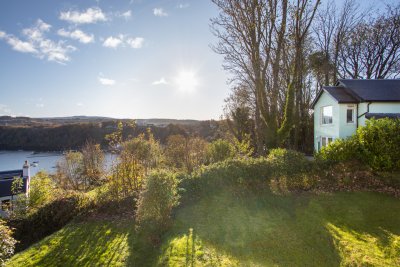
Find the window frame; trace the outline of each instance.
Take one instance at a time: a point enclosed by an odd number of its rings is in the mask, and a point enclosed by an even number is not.
[[[322,136],[320,138],[320,149],[322,149],[322,148],[327,146],[331,143],[335,141],[335,138],[332,137]],[[325,142],[325,146],[324,144]]]
[[[333,125],[333,105],[328,105],[326,106],[322,106],[320,109],[320,125],[322,126]],[[332,113],[331,118],[331,122],[329,123],[324,123],[324,108],[329,108],[327,107],[331,107]]]
[[[353,107],[346,107],[346,124],[355,124],[356,120],[355,115],[355,108]],[[348,120],[348,115],[347,113],[350,109],[352,112],[352,120],[350,123]]]

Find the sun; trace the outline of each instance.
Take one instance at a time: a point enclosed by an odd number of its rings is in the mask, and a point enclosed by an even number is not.
[[[180,92],[194,92],[196,89],[198,85],[198,80],[195,72],[193,71],[184,70],[179,72],[175,80],[177,86]]]

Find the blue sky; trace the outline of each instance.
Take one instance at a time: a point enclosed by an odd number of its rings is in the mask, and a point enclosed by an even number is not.
[[[32,0],[0,0],[0,115],[43,117],[83,115],[123,118],[167,118],[218,119],[222,112],[224,100],[229,94],[226,72],[222,70],[222,57],[211,50],[209,46],[217,41],[209,30],[209,20],[217,15],[217,8],[208,0],[96,0],[76,1]],[[397,0],[359,0],[362,6],[381,6],[385,3],[393,3]],[[344,1],[338,0],[339,5]]]
[[[0,4],[0,115],[10,115],[38,117],[82,115],[107,116],[119,118],[169,118],[218,119],[222,112],[223,103],[229,92],[226,73],[221,69],[222,57],[214,53],[208,46],[216,41],[209,28],[209,19],[217,14],[216,8],[210,1],[198,0],[187,1],[173,0],[153,1],[147,0],[117,1],[113,0],[88,1],[64,1],[44,0],[36,1],[2,0]]]

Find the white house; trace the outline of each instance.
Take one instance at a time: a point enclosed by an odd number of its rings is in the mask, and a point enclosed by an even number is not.
[[[354,134],[359,126],[365,125],[365,121],[373,117],[378,119],[386,117],[393,118],[400,118],[400,80],[389,79],[381,80],[360,80],[340,79],[336,86],[331,87],[329,86],[323,87],[316,97],[312,105],[314,112],[314,150],[319,151],[321,147],[325,146],[337,138],[346,138]]]
[[[22,193],[25,193],[28,197],[30,188],[30,174],[29,165],[26,160],[23,168],[19,170],[5,171],[1,171],[0,174],[0,217],[7,216],[7,211],[12,208],[12,200],[16,198],[12,191],[12,185],[13,181],[17,178],[22,178],[23,183],[22,186]]]

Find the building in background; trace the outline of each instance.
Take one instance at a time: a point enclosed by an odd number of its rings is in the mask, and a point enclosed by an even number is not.
[[[21,170],[1,171],[0,174],[0,216],[2,217],[7,216],[9,211],[13,209],[12,205],[13,201],[18,197],[13,190],[13,183],[16,184],[15,182],[18,178],[21,181],[19,191],[20,194],[25,194],[28,198],[30,187],[30,172],[29,165],[26,160]]]
[[[371,118],[400,118],[400,80],[396,79],[374,80],[362,80],[352,79],[354,80],[340,79],[336,86],[325,86],[317,95],[312,105],[314,112],[314,150],[318,151],[323,147],[338,138],[344,139],[354,134],[359,126],[364,126],[366,121]]]

